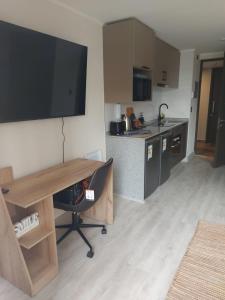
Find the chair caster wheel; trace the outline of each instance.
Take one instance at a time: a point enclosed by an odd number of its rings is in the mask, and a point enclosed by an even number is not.
[[[103,228],[101,232],[103,234],[107,234],[107,232],[106,228]]]
[[[94,252],[91,250],[89,250],[87,254],[87,257],[92,258],[94,256]]]

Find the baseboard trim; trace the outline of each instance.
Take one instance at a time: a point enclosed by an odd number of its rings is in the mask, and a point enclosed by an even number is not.
[[[142,204],[146,203],[145,202],[145,200],[140,200],[136,198],[129,197],[121,194],[115,193],[113,194],[117,197],[121,197],[120,198],[136,202]]]
[[[187,163],[192,159],[195,154],[193,151],[192,153],[191,153],[185,157],[182,161],[183,162]]]

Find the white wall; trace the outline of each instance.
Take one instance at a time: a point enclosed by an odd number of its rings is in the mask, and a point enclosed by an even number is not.
[[[137,118],[138,118],[140,113],[143,113],[145,120],[145,121],[149,121],[157,118],[158,116],[158,109],[161,102],[161,88],[159,88],[153,87],[152,94],[152,101],[142,102],[139,103],[137,102],[131,105],[135,108],[134,109],[135,113]],[[129,107],[130,105],[122,105],[122,111],[125,112],[126,112],[126,107]]]
[[[167,88],[163,89],[162,94],[162,101],[168,104],[169,108],[166,113],[167,117],[189,118],[190,114],[191,100],[193,96],[193,87],[194,65],[194,50],[182,50],[181,53],[180,65],[179,80],[179,89],[171,89]]]
[[[196,122],[197,100],[193,98],[194,83],[196,71],[195,68],[196,64],[195,59],[195,50],[182,50],[181,53],[180,67],[179,80],[179,89],[164,89],[162,92],[162,101],[168,104],[169,108],[166,114],[167,117],[188,118],[189,120],[188,136],[187,153],[187,157],[194,152],[195,130]]]
[[[203,141],[205,141],[206,137],[207,124],[208,118],[208,110],[210,93],[211,75],[211,69],[204,69],[202,73],[201,89],[200,96],[199,118],[198,124],[198,128],[197,139]]]
[[[32,1],[30,0],[0,0],[0,19],[9,22],[56,36],[88,46],[87,84],[86,105],[86,115],[81,117],[75,117],[65,118],[66,147],[65,148],[66,159],[70,159],[83,156],[84,154],[95,150],[100,149],[105,157],[104,112],[103,72],[102,26],[95,21],[80,14],[45,0]],[[0,156],[0,167],[8,165],[12,165],[16,177],[24,175],[57,163],[62,162],[62,150],[61,119],[46,120],[32,121],[14,123],[0,124],[0,135],[1,139]]]

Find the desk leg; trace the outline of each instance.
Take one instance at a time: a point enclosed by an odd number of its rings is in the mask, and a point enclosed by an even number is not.
[[[97,200],[96,204],[83,214],[85,216],[108,224],[113,224],[114,218],[114,213],[113,192],[113,170],[112,166],[107,177],[105,187],[103,191],[102,195],[98,201]]]

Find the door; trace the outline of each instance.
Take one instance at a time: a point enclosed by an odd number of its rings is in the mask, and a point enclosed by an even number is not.
[[[216,136],[218,119],[218,107],[219,99],[221,98],[221,94],[222,90],[221,91],[222,82],[223,68],[214,68],[212,71],[212,75],[210,91],[209,106],[208,115],[207,128],[206,139],[206,143],[208,143],[215,144],[216,140]]]
[[[222,82],[222,86],[220,87],[221,93],[218,105],[218,120],[217,125],[216,144],[215,157],[213,165],[215,167],[217,167],[225,164],[225,63],[223,69]]]

